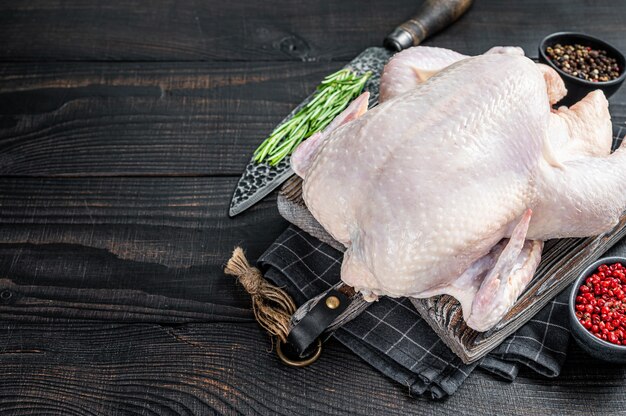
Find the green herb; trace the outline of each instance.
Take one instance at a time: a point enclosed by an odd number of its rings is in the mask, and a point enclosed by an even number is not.
[[[291,154],[301,142],[315,133],[322,130],[340,113],[347,107],[350,102],[359,95],[372,73],[368,72],[361,76],[348,69],[343,69],[326,77],[317,88],[316,92],[312,100],[301,109],[290,119],[277,127],[271,134],[257,149],[254,154],[254,162],[259,163],[266,161],[273,166],[277,165],[283,158]]]

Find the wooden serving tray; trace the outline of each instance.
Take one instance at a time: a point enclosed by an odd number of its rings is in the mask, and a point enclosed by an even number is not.
[[[586,238],[550,240],[545,242],[541,261],[534,277],[508,314],[491,330],[481,333],[467,327],[463,319],[460,304],[452,297],[447,295],[437,296],[426,299],[410,299],[419,313],[430,325],[448,347],[466,363],[471,363],[483,357],[534,316],[556,295],[572,282],[586,266],[606,251],[626,234],[626,215],[623,215],[618,224],[613,230],[599,236]],[[313,217],[306,207],[302,198],[302,180],[298,177],[294,176],[283,185],[278,196],[278,209],[282,216],[293,224],[324,242],[341,251],[346,249],[332,238]]]

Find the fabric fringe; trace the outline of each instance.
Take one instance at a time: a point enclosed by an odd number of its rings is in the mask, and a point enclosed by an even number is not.
[[[245,256],[242,248],[236,247],[224,270],[225,273],[236,277],[245,290],[251,295],[254,315],[259,324],[271,334],[277,337],[285,344],[289,333],[291,316],[296,312],[296,305],[288,294],[280,288],[273,285],[266,280],[259,269],[250,265]]]

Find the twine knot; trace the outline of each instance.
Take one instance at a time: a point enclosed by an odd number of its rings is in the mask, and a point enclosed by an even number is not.
[[[224,270],[226,274],[235,276],[247,292],[251,295],[254,315],[259,324],[271,334],[278,337],[284,344],[290,329],[290,321],[291,317],[296,310],[296,306],[292,299],[284,290],[269,283],[263,276],[259,269],[250,265],[245,256],[243,251],[240,247],[236,247]]]
[[[260,271],[254,267],[247,266],[247,268],[243,268],[239,265],[230,268],[227,264],[227,270],[224,271],[228,274],[235,275],[238,279],[240,283],[248,293],[252,296],[262,295],[263,283],[263,277]],[[238,254],[237,258],[241,258]]]

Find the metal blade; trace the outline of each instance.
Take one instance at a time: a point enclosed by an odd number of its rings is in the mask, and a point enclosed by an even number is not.
[[[271,166],[266,163],[256,164],[252,158],[247,166],[234,191],[230,206],[229,215],[232,217],[244,211],[259,201],[278,187],[293,175],[288,156],[275,166]],[[370,70],[372,75],[363,89],[370,92],[369,108],[373,107],[378,101],[380,75],[384,66],[394,52],[381,47],[371,47],[363,51],[345,67],[352,69],[360,75]],[[312,99],[313,93],[293,110],[279,125],[287,121]]]

